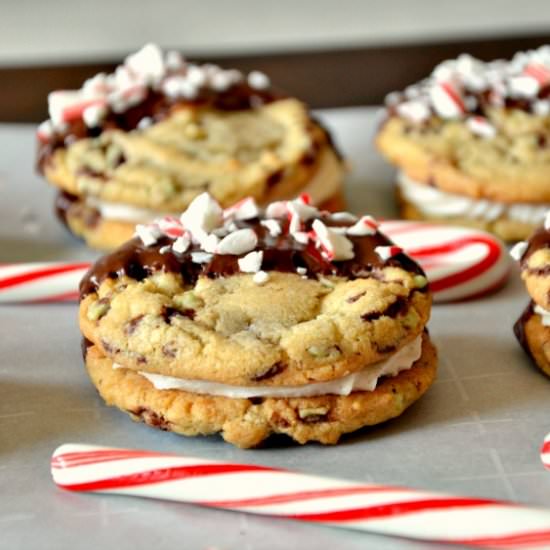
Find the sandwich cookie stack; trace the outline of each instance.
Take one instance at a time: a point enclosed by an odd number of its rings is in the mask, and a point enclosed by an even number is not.
[[[225,440],[243,448],[256,446],[273,433],[286,434],[302,444],[312,440],[334,445],[342,434],[398,416],[427,390],[435,378],[437,358],[425,327],[430,314],[431,298],[426,278],[420,267],[379,231],[377,222],[369,216],[357,217],[345,212],[331,214],[316,209],[306,195],[291,201],[276,201],[262,210],[251,197],[225,209],[208,194],[200,194],[180,217],[167,217],[137,228],[137,236],[93,265],[81,283],[80,325],[84,338],[84,356],[89,375],[104,400],[149,425],[186,435],[221,433]]]
[[[429,77],[399,93],[391,93],[387,99],[387,117],[377,136],[377,145],[386,158],[399,169],[397,185],[402,216],[409,219],[428,219],[476,227],[491,231],[509,242],[525,239],[543,222],[546,211],[550,208],[550,46],[544,46],[537,50],[518,54],[510,61],[499,60],[487,63],[466,55],[444,62],[435,68]]]
[[[530,296],[530,302],[514,326],[514,332],[519,342],[538,367],[546,374],[550,376],[550,214],[548,214],[544,224],[528,240],[517,243],[511,250],[511,255],[520,263],[521,275]]]
[[[330,209],[342,208],[343,164],[327,132],[312,117],[303,103],[274,89],[266,75],[257,71],[246,74],[212,65],[188,63],[175,51],[164,53],[155,45],[148,45],[130,57],[111,74],[100,73],[86,81],[79,90],[52,92],[48,97],[50,118],[38,128],[38,165],[45,178],[60,191],[55,205],[58,215],[71,231],[93,247],[106,250],[112,249],[130,238],[137,223],[145,223],[157,217],[182,211],[200,194],[206,191],[225,207],[251,195],[261,204],[294,197],[303,192],[308,193],[315,204]]]

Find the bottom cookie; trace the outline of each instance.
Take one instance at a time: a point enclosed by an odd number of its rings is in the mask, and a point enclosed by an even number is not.
[[[550,326],[545,326],[542,321],[542,317],[535,312],[533,302],[530,302],[520,317],[514,325],[514,333],[519,342],[533,361],[546,375],[550,376]]]
[[[325,444],[335,444],[343,434],[352,432],[362,427],[377,424],[398,416],[408,407],[424,394],[434,380],[437,368],[437,353],[426,333],[423,338],[421,356],[409,370],[403,371],[396,376],[382,379],[374,391],[353,392],[348,396],[329,395],[304,398],[263,398],[241,399],[195,394],[178,390],[157,390],[147,379],[135,372],[125,368],[113,368],[113,362],[103,355],[96,346],[92,345],[87,349],[85,361],[90,378],[107,404],[117,407],[130,415],[134,420],[143,422],[157,428],[189,436],[220,433],[226,441],[242,448],[249,448],[257,446],[272,434],[285,434],[302,444],[312,440]]]

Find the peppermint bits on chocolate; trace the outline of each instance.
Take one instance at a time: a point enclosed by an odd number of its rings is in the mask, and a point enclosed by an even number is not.
[[[377,246],[375,249],[376,254],[379,256],[382,261],[386,261],[393,257],[403,253],[403,249],[395,245],[390,245],[388,246]]]
[[[201,266],[205,273],[217,273],[216,265],[230,265],[229,274],[236,272],[253,275],[253,281],[257,284],[265,284],[272,279],[267,269],[291,272],[302,278],[314,278],[322,265],[322,273],[332,274],[362,271],[366,272],[360,256],[356,258],[356,241],[363,239],[372,239],[370,246],[388,242],[378,231],[378,222],[371,216],[358,217],[346,212],[330,213],[320,211],[311,204],[310,196],[304,195],[290,201],[279,201],[261,209],[252,198],[247,198],[224,210],[209,194],[203,193],[194,199],[180,217],[166,216],[148,225],[137,225],[136,233],[145,247],[156,246],[163,255],[174,255],[177,260],[183,262],[187,259],[192,263]],[[393,246],[380,246],[375,249],[382,258],[400,252],[400,248]],[[340,267],[340,263],[356,261],[353,266]],[[281,261],[289,263],[281,267]]]

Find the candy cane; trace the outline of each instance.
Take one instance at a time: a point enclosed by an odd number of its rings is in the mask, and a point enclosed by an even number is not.
[[[78,298],[78,285],[84,274],[90,266],[90,262],[38,262],[23,264],[0,264],[0,303],[33,302],[46,302],[73,301]]]
[[[427,275],[435,301],[444,302],[467,299],[482,295],[494,290],[504,284],[509,274],[511,264],[507,249],[499,239],[485,232],[471,229],[420,222],[387,221],[380,224],[380,229],[422,266]]]
[[[550,511],[526,507],[506,502],[478,498],[462,497],[382,485],[360,483],[310,475],[262,466],[232,463],[161,453],[73,444],[65,444],[56,449],[52,457],[51,470],[54,481],[61,488],[72,491],[108,493],[163,499],[249,513],[299,520],[380,534],[444,543],[465,544],[478,547],[507,548],[531,547],[535,545],[550,545]]]
[[[540,450],[540,454],[541,460],[543,464],[546,469],[550,470],[550,432],[545,438],[542,446]]]

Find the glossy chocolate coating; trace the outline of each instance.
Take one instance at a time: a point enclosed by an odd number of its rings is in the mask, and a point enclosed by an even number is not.
[[[260,219],[236,222],[239,228],[252,228],[258,236],[258,243],[255,249],[263,251],[262,270],[296,273],[296,268],[303,267],[307,269],[307,277],[316,279],[317,275],[331,276],[340,276],[352,279],[374,276],[385,266],[397,266],[416,274],[424,274],[420,266],[402,252],[383,262],[375,251],[376,246],[387,246],[393,244],[386,236],[379,232],[371,236],[347,236],[353,242],[355,256],[351,260],[331,262],[323,258],[318,249],[312,244],[305,245],[297,242],[287,231],[288,221],[280,236],[272,237],[266,228],[260,224]],[[197,246],[192,247],[185,253],[180,255],[173,252],[159,253],[162,247],[174,243],[170,238],[162,238],[153,246],[145,247],[139,238],[134,238],[112,253],[100,259],[85,275],[80,285],[81,298],[95,291],[105,279],[126,276],[140,281],[153,273],[160,271],[180,273],[187,284],[194,285],[200,276],[213,278],[233,275],[240,272],[238,261],[240,256],[215,254],[208,263],[200,264],[191,262],[191,253],[201,249]],[[345,224],[333,222],[330,216],[323,216],[323,221],[330,226],[342,226]],[[306,230],[310,230],[313,219],[305,223]]]
[[[525,331],[525,325],[534,314],[534,302],[531,300],[525,309],[520,317],[513,326],[513,330],[516,337],[518,341],[527,354],[532,358],[532,354],[529,348]]]
[[[531,255],[532,255],[539,250],[550,247],[550,232],[543,227],[541,227],[528,239],[528,247],[521,259],[521,269],[529,269],[529,272],[539,274],[550,274],[550,266],[544,266],[540,268],[528,268],[527,263]]]

